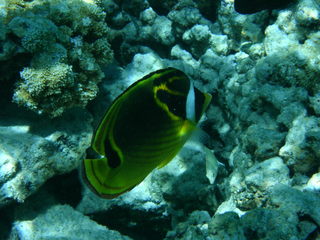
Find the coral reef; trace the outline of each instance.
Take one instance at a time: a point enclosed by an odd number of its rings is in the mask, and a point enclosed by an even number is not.
[[[1,69],[1,73],[7,81],[14,81],[16,85],[13,97],[13,101],[38,113],[46,113],[53,117],[61,115],[66,109],[77,106],[83,107],[96,96],[98,89],[97,85],[104,76],[101,67],[112,61],[113,55],[108,42],[109,31],[105,19],[105,13],[93,2],[87,2],[79,0],[67,1],[68,2],[58,0],[45,2],[40,1],[13,3],[8,1],[7,6],[2,7],[6,14],[2,21],[1,42],[3,46],[1,50],[0,61],[6,66]],[[20,79],[17,73],[20,70]]]
[[[7,107],[0,114],[0,215],[7,217],[0,220],[6,228],[0,238],[44,238],[47,231],[50,237],[58,236],[65,239],[73,239],[69,234],[56,235],[64,216],[70,216],[66,227],[82,234],[84,239],[103,234],[125,239],[124,235],[134,239],[279,239],[288,240],[317,239],[320,235],[320,183],[320,140],[320,115],[319,46],[320,6],[317,0],[300,0],[282,10],[264,11],[249,15],[235,13],[232,0],[210,1],[193,0],[165,1],[144,0],[126,1],[115,0],[31,1],[0,1],[0,38],[1,84],[6,87],[0,90],[7,95],[13,89],[13,100],[35,111],[47,113],[51,116],[62,116],[52,119],[24,110],[1,98],[0,104]],[[212,102],[200,126],[208,135],[200,138],[214,153],[219,162],[217,177],[213,185],[207,180],[205,154],[202,150],[186,148],[168,165],[151,173],[142,183],[129,192],[111,200],[100,199],[83,184],[75,172],[84,156],[94,129],[112,101],[131,84],[149,72],[169,66],[180,69],[193,79],[195,86],[213,94]],[[93,228],[88,234],[69,226],[78,223]],[[41,222],[57,213],[56,223],[51,221],[52,229]],[[34,208],[29,205],[35,198],[43,202]],[[87,110],[67,108],[87,105]],[[27,224],[35,224],[35,232],[30,231]],[[121,236],[107,229],[119,231]],[[110,65],[113,53],[115,61]],[[15,207],[14,202],[22,203]]]

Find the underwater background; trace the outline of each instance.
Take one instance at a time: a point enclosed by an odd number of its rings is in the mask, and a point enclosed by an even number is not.
[[[320,2],[316,0],[283,1],[280,7],[272,1],[238,0],[165,0],[0,0],[0,239],[66,239],[160,239],[253,240],[257,239],[306,240],[320,239]],[[215,180],[212,184],[206,175],[205,153],[201,150],[185,148],[165,167],[155,170],[140,184],[132,190],[112,200],[101,199],[83,184],[80,167],[97,126],[112,101],[130,85],[150,72],[168,67],[174,67],[186,73],[197,88],[212,95],[212,101],[199,126],[209,135],[202,140],[219,162]],[[236,12],[234,4],[240,5]]]

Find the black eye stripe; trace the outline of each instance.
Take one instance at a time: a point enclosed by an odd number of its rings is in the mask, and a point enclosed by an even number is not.
[[[167,88],[173,91],[181,93],[187,95],[189,91],[190,86],[190,82],[186,75],[182,76],[181,76],[174,78],[176,79],[172,79],[172,81],[168,81],[167,85],[166,83]]]
[[[106,140],[105,143],[105,155],[108,161],[108,164],[110,168],[118,168],[116,167],[120,166],[121,162],[120,158],[118,154],[112,147],[110,143],[110,141]]]

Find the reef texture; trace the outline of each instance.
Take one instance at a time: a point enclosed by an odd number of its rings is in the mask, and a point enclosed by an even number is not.
[[[18,221],[14,223],[13,230],[11,234],[11,239],[19,239],[23,240],[38,239],[76,239],[74,238],[86,240],[95,239],[109,240],[107,239],[130,240],[130,238],[122,236],[118,232],[110,230],[96,223],[67,205],[57,205],[50,208],[44,213],[38,216],[33,221]]]
[[[66,109],[76,106],[84,106],[96,96],[98,89],[97,85],[104,76],[101,67],[113,60],[113,54],[108,41],[109,31],[105,19],[105,12],[94,3],[90,1],[75,0],[67,1],[58,0],[48,1],[8,1],[2,6],[0,40],[1,45],[0,58],[1,65],[0,72],[2,77],[0,81],[10,81],[16,85],[13,97],[13,101],[41,114],[46,113],[53,117],[61,115]]]
[[[79,166],[79,160],[85,156],[85,146],[90,146],[92,131],[91,121],[92,117],[85,111],[80,112],[75,110],[67,112],[63,119],[52,120],[47,118],[40,118],[22,111],[12,104],[8,104],[0,114],[0,139],[1,143],[0,147],[0,207],[12,202],[23,202],[26,198],[34,193],[50,178],[58,174],[68,173]]]
[[[0,92],[6,93],[0,102],[5,108],[0,114],[0,215],[5,217],[0,220],[6,230],[0,234],[5,239],[42,239],[47,238],[75,239],[69,232],[77,232],[77,239],[102,239],[121,238],[120,234],[107,229],[118,230],[124,239],[162,239],[262,239],[302,240],[320,238],[320,77],[320,3],[316,0],[300,0],[283,10],[263,11],[248,16],[235,13],[232,0],[207,1],[195,0],[165,1],[145,0],[84,0],[62,1],[58,0],[0,1],[0,39],[1,83],[4,87]],[[205,142],[220,163],[215,182],[211,185],[206,175],[206,154],[191,144],[187,145],[175,159],[162,169],[156,169],[139,185],[131,191],[111,200],[100,199],[81,182],[76,171],[89,145],[93,130],[114,98],[135,81],[150,72],[168,66],[181,69],[192,78],[197,87],[214,95],[201,127],[210,135]],[[36,112],[25,111],[14,103],[18,103]],[[45,112],[49,117],[37,114]],[[57,231],[65,228],[65,234]],[[61,225],[65,218],[68,224]]]

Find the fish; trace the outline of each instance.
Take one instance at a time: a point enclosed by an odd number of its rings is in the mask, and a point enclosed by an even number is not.
[[[91,146],[96,156],[84,159],[82,164],[84,179],[92,191],[102,198],[111,199],[131,190],[145,179],[147,175],[156,168],[161,168],[170,162],[178,153],[196,129],[200,119],[211,101],[212,96],[197,89],[185,73],[173,67],[169,67],[152,72],[134,83],[116,98],[105,113],[93,136]]]
[[[282,8],[284,8],[291,3],[293,3],[297,1],[295,0],[234,0],[234,5],[235,11],[241,14],[250,14],[258,12],[264,10],[272,10]]]

